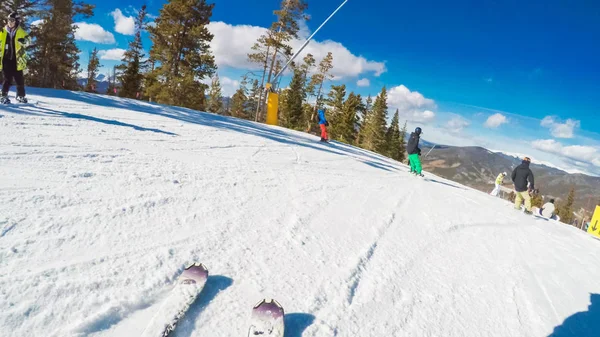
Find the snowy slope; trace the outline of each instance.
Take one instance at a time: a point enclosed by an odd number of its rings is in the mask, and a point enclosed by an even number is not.
[[[260,124],[183,109],[83,93],[30,89],[29,98],[37,104],[0,108],[0,336],[139,336],[166,296],[170,285],[188,263],[203,262],[210,270],[205,290],[173,335],[178,336],[246,336],[251,306],[264,297],[277,299],[286,309],[287,336],[549,336],[557,328],[555,336],[597,336],[600,292],[600,241],[572,227],[526,216],[499,199],[434,176],[421,179],[410,176],[406,166],[367,151],[337,143],[321,144],[314,136]]]

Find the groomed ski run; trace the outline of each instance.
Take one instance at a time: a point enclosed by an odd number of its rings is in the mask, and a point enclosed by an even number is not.
[[[246,336],[253,306],[263,298],[275,298],[285,309],[285,331],[291,336],[544,336],[580,328],[583,321],[594,327],[600,291],[600,241],[572,227],[522,214],[503,201],[425,172],[422,180],[411,176],[407,166],[367,151],[336,142],[322,144],[312,135],[216,115],[106,96],[30,88],[27,95],[36,105],[0,106],[0,336],[139,336],[186,266],[200,261],[211,271],[204,288],[171,335],[179,337]]]

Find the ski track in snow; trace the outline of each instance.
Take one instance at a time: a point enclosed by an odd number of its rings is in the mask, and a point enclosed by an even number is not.
[[[286,309],[287,336],[547,336],[569,316],[587,310],[591,294],[600,294],[600,271],[593,256],[600,256],[600,242],[569,226],[529,217],[512,209],[507,202],[429,174],[424,180],[409,175],[407,166],[368,151],[335,142],[326,145],[307,134],[190,110],[104,96],[31,88],[33,104],[0,108],[0,330],[19,336],[62,336],[95,337],[140,335],[187,264],[200,261],[210,269],[205,289],[173,333],[174,337],[245,336],[252,306],[262,298],[276,298]]]

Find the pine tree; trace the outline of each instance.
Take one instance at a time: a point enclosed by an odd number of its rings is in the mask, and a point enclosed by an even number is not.
[[[318,108],[320,107],[320,103],[322,96],[322,91],[325,80],[334,78],[330,73],[330,72],[333,67],[333,56],[331,52],[328,52],[327,56],[324,57],[319,64],[317,73],[312,76],[310,81],[307,87],[312,91],[316,88],[316,101],[314,110],[308,122],[307,127],[307,132],[309,132],[311,128],[312,122],[315,120]]]
[[[32,43],[28,50],[29,57],[28,68],[28,82],[31,86],[53,88],[78,89],[77,78],[80,71],[79,56],[79,50],[75,42],[75,32],[77,28],[74,24],[76,16],[87,18],[91,17],[95,6],[79,2],[75,3],[71,0],[44,0],[39,11],[39,16],[41,23],[31,28]]]
[[[575,196],[575,191],[574,187],[572,187],[568,195],[566,202],[565,202],[559,207],[558,214],[560,218],[561,221],[567,224],[571,224],[574,220],[573,207]]]
[[[372,109],[372,105],[373,101],[371,95],[368,95],[366,102],[366,108],[367,110],[371,110]]]
[[[142,96],[149,101],[152,102],[152,97],[148,95],[148,88],[152,87],[158,83],[157,77],[157,73],[155,72],[156,66],[156,61],[153,57],[151,51],[147,62],[148,70],[144,73],[143,86],[144,90]]]
[[[256,103],[254,106],[254,120],[258,121],[260,117],[260,111],[262,107],[264,82],[266,76],[269,63],[268,62],[271,49],[268,41],[270,41],[268,35],[262,35],[250,50],[254,51],[248,54],[248,60],[253,63],[257,63],[261,65],[262,69],[262,75],[258,93],[258,95],[256,98]],[[291,54],[291,47],[288,46],[287,51],[290,51],[284,54]]]
[[[387,155],[393,159],[399,161],[403,161],[403,156],[401,143],[401,134],[399,126],[399,112],[397,108],[386,134],[386,146],[388,151]]]
[[[407,121],[405,121],[404,125],[401,131],[400,132],[400,137],[399,141],[400,141],[398,152],[398,156],[399,156],[397,160],[400,162],[404,162],[406,159],[406,146],[407,126]]]
[[[354,144],[356,140],[358,129],[358,116],[364,107],[361,96],[351,92],[345,102],[338,122],[339,123],[337,139],[348,144]]]
[[[533,194],[531,197],[531,203],[532,207],[534,207],[541,208],[543,205],[544,204],[542,195],[538,192]]]
[[[340,134],[343,127],[341,122],[342,118],[341,117],[343,112],[345,99],[346,95],[346,87],[343,83],[342,85],[332,85],[329,93],[327,98],[323,100],[324,104],[328,106],[327,113],[327,118],[330,123],[330,126],[328,131],[330,134],[330,138],[335,139],[339,139]]]
[[[172,0],[164,5],[155,21],[155,25],[148,27],[152,44],[150,56],[158,65],[149,75],[153,82],[146,90],[152,100],[161,103],[186,107],[198,110],[205,110],[205,91],[208,86],[201,82],[206,78],[212,76],[216,70],[215,60],[210,50],[210,43],[214,37],[207,27],[210,21],[214,4],[207,4],[205,0]]]
[[[304,91],[307,96],[314,95],[314,84],[309,80],[308,76],[311,72],[316,62],[312,54],[308,53],[304,58],[301,67],[300,65],[300,70],[303,76],[302,80],[304,85]]]
[[[370,118],[372,110],[372,100],[371,95],[367,95],[366,103],[359,119],[359,128],[357,138],[355,144],[360,147],[363,147],[363,141],[365,132],[367,129],[368,121]]]
[[[294,38],[298,38],[298,33],[300,29],[299,24],[300,20],[308,20],[308,16],[304,13],[308,7],[308,5],[305,0],[283,0],[281,4],[281,9],[273,12],[279,19],[273,23],[269,31],[270,42],[269,46],[273,49],[271,60],[270,70],[267,79],[267,83],[271,82],[272,75],[274,75],[274,71],[277,58],[277,53],[282,49],[287,49],[288,53],[291,54],[291,49],[286,44]]]
[[[235,117],[245,119],[249,119],[248,103],[247,90],[246,86],[247,82],[245,75],[240,83],[240,87],[237,90],[232,97],[229,110],[231,115]]]
[[[144,72],[146,65],[141,61],[144,56],[144,51],[142,43],[141,33],[145,28],[146,7],[144,4],[138,13],[135,23],[135,38],[129,44],[129,48],[124,54],[122,61],[124,62],[119,68],[121,71],[121,75],[119,79],[121,83],[121,88],[119,92],[119,97],[140,98],[144,77],[143,71]]]
[[[292,56],[292,50],[289,44],[291,40],[298,37],[299,23],[302,20],[308,20],[308,17],[304,13],[308,7],[305,0],[282,0],[280,10],[273,11],[277,19],[266,32],[260,37],[252,48],[253,52],[247,55],[250,62],[260,64],[263,69],[262,78],[259,87],[264,88],[265,77],[268,83],[270,83],[273,75],[277,73],[276,66],[281,57],[288,58]],[[261,90],[259,94],[259,102],[256,113],[255,120],[258,121],[261,117],[263,91]],[[276,84],[272,83],[275,87]]]
[[[209,90],[207,106],[207,111],[214,113],[220,113],[223,108],[222,93],[222,89],[220,83],[219,78],[216,73],[212,80],[211,85]]]
[[[88,64],[87,69],[87,82],[85,87],[85,91],[90,92],[96,93],[97,83],[96,79],[98,75],[99,65],[100,64],[98,56],[98,51],[95,47],[90,55]]]
[[[254,115],[252,115],[256,113],[260,91],[259,81],[256,78],[253,82],[252,80],[252,86],[248,94],[247,101],[247,106],[248,112],[251,116],[252,119],[254,119]]]
[[[108,80],[108,85],[107,89],[106,94],[110,96],[114,96],[116,95],[115,91],[117,87],[116,80],[116,66],[114,66],[112,71],[112,75],[111,73],[107,74]]]
[[[387,92],[385,86],[377,97],[373,105],[372,111],[365,121],[365,123],[362,127],[364,128],[362,142],[362,148],[383,154],[386,154],[386,147],[385,136],[387,129],[386,121],[387,117]]]
[[[289,93],[289,88],[285,88],[280,91],[278,101],[279,99],[279,108],[278,117],[279,125],[283,126],[287,125],[287,100]]]
[[[303,72],[302,68],[293,66],[294,63],[292,61],[293,76],[286,94],[285,100],[281,106],[281,114],[282,126],[292,129],[300,129],[303,118],[303,108],[302,106],[306,96],[304,91]]]

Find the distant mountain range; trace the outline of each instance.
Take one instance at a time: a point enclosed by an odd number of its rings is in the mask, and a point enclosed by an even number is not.
[[[104,75],[101,74],[96,77],[97,85],[96,91],[100,94],[105,94],[107,90],[109,85],[108,78]],[[87,84],[87,78],[78,78],[77,81],[79,85],[84,86]]]
[[[509,173],[504,186],[512,188],[510,176],[514,168],[520,164],[522,159],[502,153],[491,151],[481,147],[470,147],[436,146],[425,159],[425,156],[433,144],[422,144],[422,159],[424,170],[482,191],[489,192],[493,189],[495,180],[499,173],[504,172]],[[530,166],[535,178],[535,186],[546,199],[553,198],[560,200],[565,199],[573,186],[576,191],[575,205],[574,209],[578,210],[582,207],[592,211],[594,206],[600,199],[600,178],[577,173],[569,173],[559,169],[545,165],[533,162]]]

